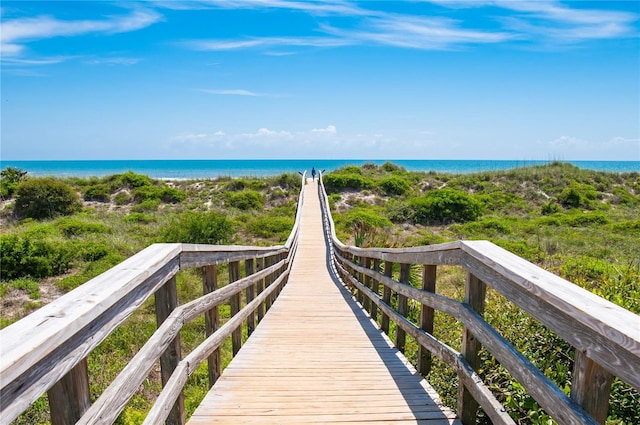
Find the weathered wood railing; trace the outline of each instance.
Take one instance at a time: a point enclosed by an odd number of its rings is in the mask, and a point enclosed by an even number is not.
[[[297,246],[304,190],[300,191],[295,225],[285,245],[269,247],[225,246],[183,244],[154,244],[111,269],[17,322],[0,331],[0,424],[5,425],[13,421],[44,393],[48,394],[52,425],[83,424],[112,424],[149,374],[156,361],[160,360],[163,389],[145,420],[144,424],[183,424],[185,415],[182,391],[188,376],[204,361],[208,360],[209,385],[213,385],[221,373],[220,345],[231,335],[234,356],[241,347],[244,322],[250,334],[269,308],[286,282]],[[92,404],[90,397],[87,356],[110,334],[154,294],[158,328],[104,392]],[[202,268],[204,296],[179,306],[177,300],[176,275],[179,270]],[[180,328],[200,315],[205,315],[207,339],[182,359],[180,348]],[[228,264],[229,284],[218,289],[218,266]],[[232,316],[221,326],[217,307],[226,302],[230,304]],[[243,262],[244,277],[240,276]]]
[[[389,334],[389,320],[396,322],[395,344],[402,352],[407,333],[419,343],[418,369],[424,376],[429,372],[432,354],[457,372],[460,382],[457,402],[458,416],[465,425],[474,424],[479,404],[494,424],[515,424],[504,408],[476,373],[479,363],[478,352],[484,346],[559,424],[597,424],[606,421],[612,377],[616,376],[640,391],[640,317],[520,258],[487,241],[463,241],[438,245],[396,249],[375,248],[365,249],[344,245],[336,236],[327,196],[321,184],[319,188],[325,223],[332,250],[332,263],[341,280],[355,291],[357,298],[374,319],[380,318],[381,329]],[[486,285],[490,286],[566,341],[575,348],[575,363],[570,397],[483,319]],[[464,303],[436,293],[436,272],[439,265],[461,266],[467,273]],[[433,337],[434,310],[448,314],[463,323],[460,353]],[[414,323],[406,318],[409,298],[422,305],[419,323]],[[408,285],[411,265],[422,268],[422,289]],[[398,280],[392,278],[393,264],[400,264]],[[397,300],[392,303],[392,291]]]

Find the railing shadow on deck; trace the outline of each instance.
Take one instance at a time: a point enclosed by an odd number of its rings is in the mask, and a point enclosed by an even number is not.
[[[516,424],[476,372],[479,366],[479,351],[483,346],[559,424],[602,424],[606,421],[612,380],[614,375],[640,392],[640,317],[581,288],[487,241],[464,241],[412,248],[360,248],[343,244],[337,237],[321,173],[319,188],[327,241],[330,247],[330,267],[353,293],[374,321],[380,316],[380,328],[388,334],[391,320],[396,324],[395,345],[404,353],[406,335],[413,337],[419,345],[417,370],[424,376],[429,374],[433,355],[456,372],[459,379],[457,412],[462,424],[475,424],[477,411],[481,407],[494,424]],[[575,359],[570,397],[483,319],[487,285],[491,287],[575,348]],[[441,265],[462,267],[466,272],[464,303],[436,293],[436,270]],[[442,312],[462,322],[461,353],[433,337],[434,311]],[[408,284],[411,266],[422,268],[422,289]],[[421,306],[419,323],[412,323],[407,317],[409,299]],[[401,269],[397,280],[392,278],[395,263]]]
[[[325,231],[324,235],[326,248],[326,265],[333,282],[339,290],[340,294],[352,312],[362,329],[370,339],[378,356],[393,378],[400,393],[416,417],[420,417],[422,411],[414,410],[421,405],[443,406],[436,392],[430,393],[425,386],[421,386],[417,393],[414,385],[407,389],[406,383],[420,382],[425,380],[397,348],[382,329],[378,327],[364,308],[353,296],[348,287],[344,285],[335,267],[329,232]],[[431,414],[430,419],[447,419],[440,407],[438,411],[443,417],[437,417],[435,413]]]

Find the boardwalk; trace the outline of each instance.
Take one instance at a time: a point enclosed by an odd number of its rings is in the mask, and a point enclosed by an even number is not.
[[[444,424],[458,423],[453,412],[439,404],[437,395],[374,325],[344,289],[331,276],[327,267],[327,255],[316,183],[310,181],[306,186],[299,247],[288,284],[251,337],[226,369],[190,419],[189,425],[255,423],[272,423],[285,424],[318,423],[347,424],[351,423]]]

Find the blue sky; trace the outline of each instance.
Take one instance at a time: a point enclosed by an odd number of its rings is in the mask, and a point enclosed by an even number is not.
[[[375,159],[640,160],[640,1],[528,1],[502,0],[450,1],[347,1],[232,0],[107,2],[91,1],[1,1],[1,157],[6,160],[49,159],[271,159],[284,158]]]

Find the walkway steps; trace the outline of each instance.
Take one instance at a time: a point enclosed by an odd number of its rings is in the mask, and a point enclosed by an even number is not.
[[[347,292],[329,273],[327,247],[324,236],[316,182],[310,181],[306,186],[299,246],[288,283],[251,337],[225,370],[190,419],[189,425],[269,423],[276,424],[328,423],[335,424],[458,424],[454,413],[441,405],[435,392],[364,313]]]

